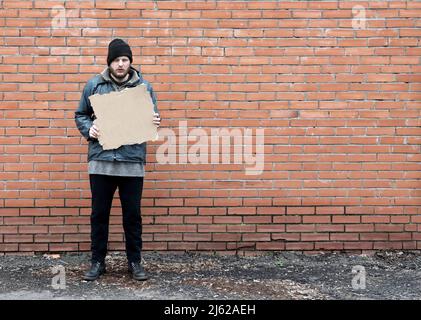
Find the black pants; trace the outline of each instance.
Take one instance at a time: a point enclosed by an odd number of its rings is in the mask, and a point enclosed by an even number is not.
[[[141,237],[142,227],[140,204],[142,195],[143,185],[143,177],[125,177],[89,174],[92,197],[91,232],[91,239],[92,261],[104,262],[107,253],[107,249],[109,229],[109,220],[113,197],[118,186],[121,205],[122,207],[123,225],[126,243],[126,251],[128,262],[140,262],[141,258],[142,241]]]

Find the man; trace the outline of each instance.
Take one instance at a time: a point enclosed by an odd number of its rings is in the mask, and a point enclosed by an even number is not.
[[[160,118],[157,107],[156,97],[150,84],[142,78],[141,74],[130,65],[133,61],[131,47],[121,39],[114,39],[109,43],[107,61],[108,67],[101,73],[89,80],[84,89],[75,117],[76,125],[83,136],[89,141],[88,162],[88,168],[92,198],[91,227],[91,246],[92,254],[90,270],[84,275],[84,279],[90,281],[97,279],[106,271],[105,262],[107,251],[110,212],[115,191],[118,187],[122,210],[128,268],[135,280],[147,280],[148,277],[141,263],[141,255],[142,243],[141,236],[142,228],[140,210],[140,205],[143,187],[143,180],[145,173],[144,166],[146,158],[146,142],[141,144],[125,145],[113,150],[103,150],[98,140],[102,130],[94,125],[95,116],[88,97],[96,93],[103,94],[142,84],[146,85],[154,104],[154,113],[153,122],[158,128],[160,124]]]

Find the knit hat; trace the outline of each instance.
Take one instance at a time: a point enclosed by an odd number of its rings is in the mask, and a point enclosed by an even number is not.
[[[133,59],[132,58],[132,52],[129,45],[124,41],[122,39],[116,38],[109,43],[107,61],[108,67],[114,59],[120,56],[127,56],[132,64]]]

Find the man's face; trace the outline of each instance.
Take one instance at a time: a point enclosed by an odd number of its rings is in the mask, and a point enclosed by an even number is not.
[[[129,58],[126,56],[120,56],[113,60],[110,65],[110,71],[115,78],[120,79],[124,79],[128,73],[130,69],[130,65],[131,65]]]

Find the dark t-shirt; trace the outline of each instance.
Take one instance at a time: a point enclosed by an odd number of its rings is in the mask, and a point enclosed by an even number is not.
[[[120,90],[124,88],[126,83],[131,79],[132,75],[132,71],[129,71],[129,76],[126,81],[122,82],[117,82],[111,75],[110,77],[113,82],[114,83],[115,83],[118,88],[118,90]]]

